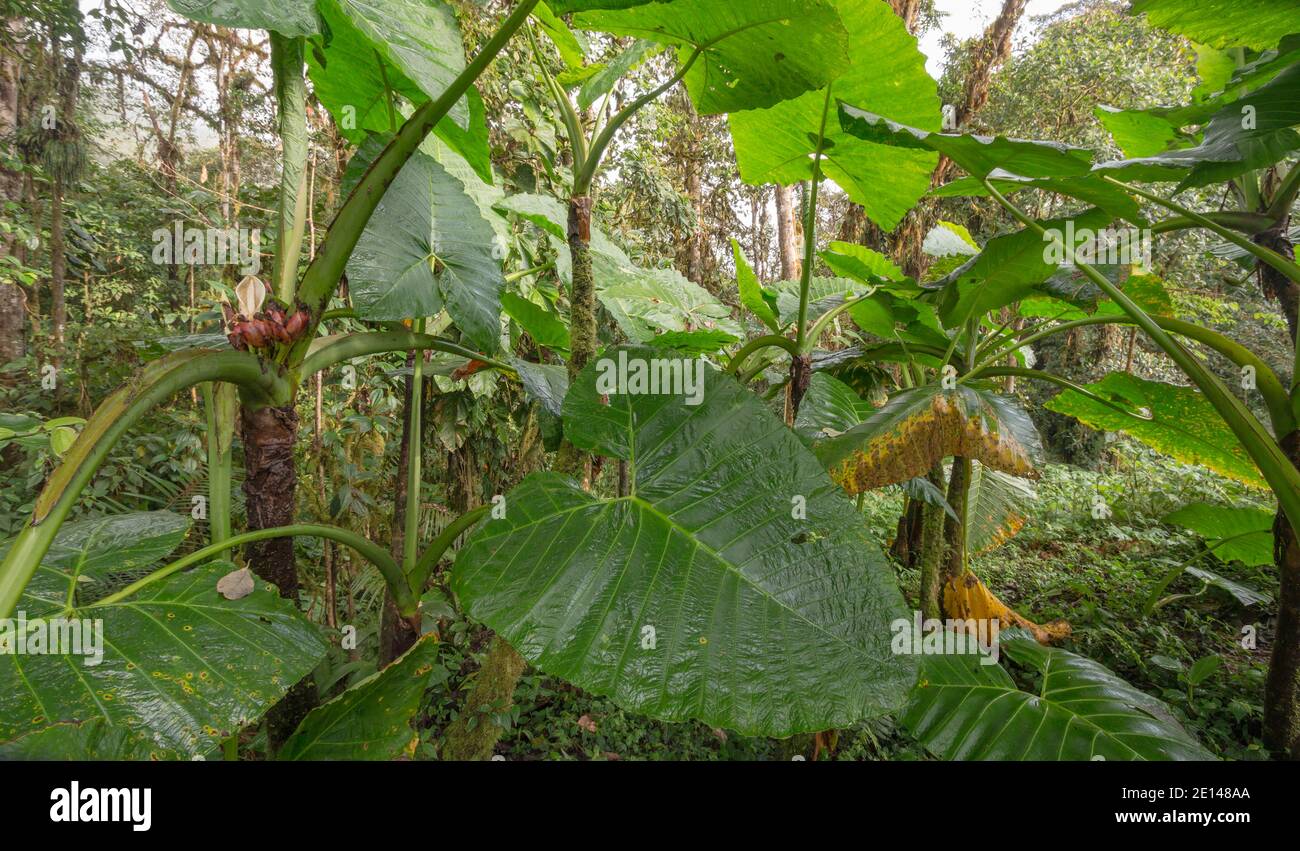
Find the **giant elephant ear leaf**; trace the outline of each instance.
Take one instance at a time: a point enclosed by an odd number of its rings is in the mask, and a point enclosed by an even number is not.
[[[1126,180],[1147,181],[1180,181],[1177,191],[1204,186],[1232,179],[1249,171],[1268,167],[1284,160],[1300,147],[1300,134],[1294,129],[1300,122],[1300,62],[1296,62],[1253,91],[1226,104],[1211,116],[1197,146],[1162,151],[1151,156],[1104,163],[1096,166],[1096,173]]]
[[[156,581],[121,601],[78,606],[61,616],[79,625],[82,651],[98,643],[103,657],[52,654],[48,642],[42,655],[33,651],[33,635],[44,631],[49,637],[57,631],[51,620],[63,610],[48,597],[44,565],[18,605],[27,615],[26,653],[0,652],[0,747],[16,740],[66,749],[85,743],[90,730],[43,733],[47,728],[96,722],[126,729],[128,742],[117,742],[134,756],[169,758],[204,756],[265,712],[318,664],[328,648],[315,626],[269,584],[259,582],[251,594],[233,602],[217,592],[217,582],[234,568],[230,563],[214,562]],[[18,642],[17,634],[2,630],[0,641]],[[99,621],[98,638],[90,625]]]
[[[1042,458],[1042,441],[1027,414],[1012,400],[991,392],[963,385],[945,391],[939,383],[900,392],[856,428],[814,444],[814,451],[834,479],[852,495],[924,475],[947,456],[965,456],[979,461],[987,467],[1022,477],[1036,478]]]
[[[979,317],[1038,292],[1041,286],[1061,269],[1060,258],[1053,256],[1052,245],[1034,230],[1024,228],[989,240],[981,252],[933,285],[946,289],[937,313],[946,328],[958,327],[972,317]],[[1072,217],[1049,220],[1042,223],[1044,228],[1059,235],[1063,241],[1068,233],[1099,232],[1111,222],[1110,213],[1094,208]]]
[[[667,720],[697,719],[749,735],[781,736],[844,725],[897,708],[915,678],[915,660],[891,653],[889,624],[906,610],[893,576],[862,520],[799,439],[741,384],[704,366],[646,346],[608,351],[581,374],[565,400],[565,434],[575,447],[628,461],[631,490],[626,498],[601,499],[555,473],[533,474],[505,498],[505,516],[480,528],[457,558],[451,586],[471,615],[491,627],[539,669],[640,713]],[[638,393],[637,375],[657,365],[671,371],[673,363],[701,376],[702,385],[679,383],[680,393]],[[622,368],[629,383],[607,383]]]
[[[904,125],[854,104],[851,98],[841,97],[838,119],[844,132],[854,137],[881,145],[910,149],[932,151],[945,155],[973,177],[984,178],[996,169],[1031,178],[1075,176],[1085,174],[1090,170],[1092,155],[1090,150],[1054,142],[934,132]]]
[[[346,267],[353,301],[360,316],[373,320],[399,320],[432,316],[445,307],[461,331],[482,351],[493,352],[499,348],[501,303],[500,294],[505,284],[500,262],[494,254],[495,232],[460,182],[429,155],[417,151],[403,167],[367,225]]]
[[[1193,388],[1146,380],[1124,373],[1112,373],[1085,389],[1134,412],[1129,414],[1072,390],[1065,391],[1045,404],[1049,410],[1072,417],[1097,430],[1123,432],[1159,451],[1186,463],[1200,464],[1225,476],[1255,487],[1267,487],[1263,477],[1244,449],[1203,395]]]
[[[311,760],[391,760],[413,752],[419,736],[410,724],[419,709],[437,651],[435,636],[429,635],[422,638],[399,659],[309,713],[278,754],[278,759],[294,761]]]
[[[315,0],[277,0],[271,4],[264,0],[168,0],[168,5],[176,12],[192,20],[234,28],[271,30],[287,37],[312,36],[320,32]]]
[[[636,2],[632,0],[570,0],[553,4],[555,11],[576,11],[575,27],[642,39],[678,48],[679,61],[685,61],[697,48],[703,51],[684,79],[695,105],[702,114],[715,114],[764,107],[826,85],[835,70],[848,62],[848,36],[834,5],[828,0],[680,0],[670,2]]]
[[[971,635],[949,634],[958,652],[924,655],[920,681],[900,720],[934,755],[947,760],[1059,761],[1118,760],[1208,760],[1214,757],[1178,724],[1164,703],[1131,686],[1099,663],[1064,650],[1043,646],[1022,630],[1008,630],[998,636],[1001,653],[1041,678],[1036,693],[1020,689],[1006,670],[979,653]]]
[[[1132,14],[1145,14],[1152,25],[1170,30],[1200,43],[1219,48],[1242,46],[1262,50],[1274,47],[1287,35],[1297,31],[1300,19],[1300,0],[1133,0]]]
[[[1271,512],[1255,508],[1241,508],[1200,503],[1184,506],[1164,518],[1165,522],[1187,528],[1203,538],[1208,549],[1222,562],[1238,560],[1249,566],[1267,565],[1274,563],[1274,543],[1273,528],[1275,515]]]
[[[841,64],[829,86],[791,98],[768,108],[733,112],[729,117],[741,178],[751,185],[778,183],[788,185],[812,178],[815,152],[822,149],[821,172],[833,181],[881,227],[891,231],[927,189],[938,157],[931,151],[899,149],[859,139],[843,131],[834,114],[836,98],[845,100],[923,128],[938,130],[941,120],[935,80],[925,70],[925,58],[902,22],[887,3],[837,0],[836,4],[853,45],[859,45],[848,62]]]
[[[341,136],[361,146],[369,133],[391,133],[404,121],[403,101],[415,106],[439,95],[465,64],[460,32],[450,7],[440,3],[396,10],[402,14],[391,20],[371,7],[345,0],[323,0],[319,9],[330,35],[314,40],[307,54],[307,67],[316,95],[334,117]],[[491,182],[492,176],[484,106],[478,92],[473,88],[434,129],[434,134],[466,160],[482,180]],[[365,162],[373,161],[373,154],[366,155]],[[433,58],[425,63],[421,53]]]

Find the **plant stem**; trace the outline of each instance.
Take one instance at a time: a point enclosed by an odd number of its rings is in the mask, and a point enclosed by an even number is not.
[[[433,570],[445,552],[458,537],[477,523],[491,511],[492,506],[488,505],[473,509],[463,514],[445,528],[430,544],[413,568],[407,571],[409,583],[417,594],[422,590]]]
[[[1293,529],[1300,530],[1300,474],[1273,439],[1243,403],[1230,393],[1222,383],[1184,347],[1172,338],[1138,305],[1091,265],[1078,261],[1073,248],[1055,235],[1051,235],[1067,260],[1071,262],[1128,314],[1143,331],[1179,366],[1221,416],[1257,465],[1273,490]],[[1050,236],[1041,225],[1010,202],[985,178],[982,182],[993,198],[1024,226],[1044,237]]]
[[[409,417],[410,429],[408,451],[409,455],[407,477],[402,566],[404,575],[409,575],[416,564],[418,546],[422,449],[423,445],[422,436],[423,373],[424,352],[420,351],[414,355]],[[414,330],[416,334],[422,334],[425,327],[425,320],[421,319],[416,322]]]
[[[113,605],[131,596],[147,586],[219,554],[225,549],[265,540],[286,537],[318,537],[337,542],[349,547],[379,568],[395,597],[410,602],[411,594],[399,565],[383,548],[355,533],[339,527],[311,524],[297,524],[289,526],[257,530],[236,535],[224,542],[207,546],[176,560],[118,591],[85,608]]]

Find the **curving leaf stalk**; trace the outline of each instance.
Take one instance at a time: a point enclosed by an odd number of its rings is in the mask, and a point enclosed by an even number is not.
[[[24,527],[0,567],[0,617],[7,617],[53,541],[55,534],[100,465],[121,436],[148,412],[180,391],[208,382],[223,381],[240,386],[247,403],[269,405],[289,397],[290,387],[281,374],[270,364],[247,352],[192,349],[174,353],[149,364],[136,381],[110,395],[95,411],[37,499],[31,521]]]
[[[1223,383],[1137,304],[1091,265],[1079,261],[1072,246],[1055,234],[1051,234],[1037,222],[1004,197],[986,177],[982,182],[991,196],[1025,227],[1054,242],[1067,261],[1071,262],[1123,310],[1184,372],[1221,416],[1259,468],[1275,494],[1292,528],[1300,531],[1300,472],[1291,463],[1278,445],[1245,405],[1226,388]]]

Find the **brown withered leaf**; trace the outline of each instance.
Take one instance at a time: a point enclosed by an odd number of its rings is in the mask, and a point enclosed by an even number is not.
[[[836,482],[852,495],[924,475],[936,463],[951,455],[973,458],[991,469],[1026,478],[1037,479],[1042,453],[1041,440],[1031,420],[1013,399],[963,385],[947,391],[937,384],[900,392],[860,425],[843,434],[819,442],[812,448]]]

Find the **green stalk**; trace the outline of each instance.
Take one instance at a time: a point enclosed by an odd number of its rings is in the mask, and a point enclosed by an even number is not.
[[[349,547],[379,568],[398,602],[410,603],[412,594],[399,565],[383,548],[355,533],[339,527],[311,524],[297,524],[288,526],[258,530],[239,534],[220,544],[213,544],[182,557],[87,607],[92,608],[115,604],[133,595],[145,587],[185,569],[220,554],[224,549],[264,540],[286,537],[316,537],[334,541]]]
[[[148,412],[180,391],[208,382],[224,381],[239,385],[251,397],[265,402],[289,396],[289,385],[253,354],[234,351],[193,350],[178,352],[150,364],[136,382],[113,393],[97,409],[38,497],[32,520],[17,537],[0,565],[0,617],[8,617],[74,504],[108,454],[121,436]]]
[[[660,86],[636,99],[610,118],[592,142],[586,156],[574,173],[573,195],[581,196],[588,194],[604,154],[617,132],[633,115],[676,85],[682,80],[707,47],[733,34],[728,33],[703,46],[697,47],[671,78]]]
[[[231,516],[232,503],[231,490],[233,452],[232,447],[237,398],[234,386],[223,382],[204,384],[202,390],[207,418],[207,435],[208,516],[210,543],[221,543],[232,535]],[[221,554],[222,559],[229,558],[228,551]]]
[[[519,4],[483,48],[440,96],[417,109],[367,171],[330,226],[317,253],[304,274],[298,296],[313,317],[313,328],[324,310],[364,229],[391,182],[427,136],[469,89],[525,22],[540,0],[520,0]],[[304,338],[287,353],[287,363],[297,365],[305,354],[313,334]]]
[[[794,357],[798,357],[800,353],[798,346],[795,342],[786,337],[778,335],[766,335],[748,342],[731,358],[725,372],[729,374],[735,374],[738,369],[753,353],[769,347],[776,347],[784,349]]]
[[[1121,308],[1184,372],[1221,416],[1257,465],[1274,492],[1293,529],[1300,530],[1300,472],[1291,463],[1273,439],[1248,409],[1222,383],[1184,347],[1171,337],[1138,305],[1092,266],[1078,261],[1073,248],[1053,234],[1052,239],[1062,248],[1064,257],[1071,262]],[[1005,198],[986,177],[982,182],[993,198],[1024,226],[1044,237],[1050,236],[1041,225]]]
[[[270,32],[272,66],[282,149],[282,168],[279,194],[278,229],[274,257],[272,292],[287,305],[293,305],[297,280],[297,270],[305,232],[307,196],[306,192],[308,141],[306,123],[306,86],[304,74],[304,38],[291,38]]]
[[[413,568],[406,571],[410,587],[418,592],[427,582],[434,568],[441,559],[444,553],[459,536],[472,527],[491,510],[491,506],[483,506],[467,512],[448,525],[430,544]]]
[[[825,149],[826,131],[832,100],[832,87],[827,87],[817,144],[813,157],[811,185],[806,213],[805,236],[805,254],[800,283],[800,300],[797,324],[797,335],[796,340],[801,354],[809,351],[816,341],[808,339],[806,325],[810,285],[816,256],[816,217],[821,177],[821,159]]]
[[[380,332],[362,332],[329,339],[310,351],[298,370],[300,378],[304,380],[315,373],[358,357],[391,352],[431,349],[482,362],[511,376],[518,374],[510,365],[452,342],[425,334],[403,330]]]
[[[1135,194],[1169,210],[1198,225],[1209,230],[1251,254],[1258,260],[1274,268],[1300,285],[1300,266],[1266,247],[1258,245],[1240,234],[1233,231],[1204,215],[1193,211],[1176,203],[1109,176],[1104,179],[1128,192]]]
[[[1152,316],[1152,320],[1163,329],[1205,345],[1239,367],[1251,366],[1255,369],[1257,387],[1268,411],[1275,434],[1287,434],[1295,430],[1296,424],[1287,392],[1273,369],[1248,348],[1208,328],[1170,317]],[[1103,324],[1136,325],[1134,318],[1126,316],[1094,316],[1067,322],[1035,332],[1011,346],[981,360],[983,364],[994,364],[1018,349],[1051,336],[1078,328]]]
[[[425,357],[421,351],[414,354],[410,406],[408,414],[410,424],[408,454],[406,495],[404,525],[402,566],[404,575],[409,575],[416,565],[418,547],[422,449],[423,362]],[[425,327],[425,319],[419,319],[415,324],[414,333],[422,334]]]
[[[1265,214],[1271,221],[1270,227],[1275,226],[1280,223],[1289,215],[1291,208],[1300,192],[1300,161],[1291,166],[1275,193]]]

